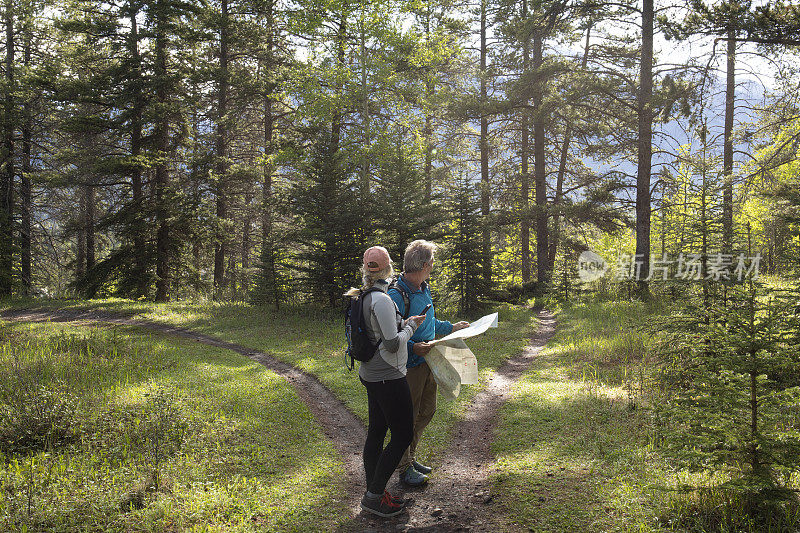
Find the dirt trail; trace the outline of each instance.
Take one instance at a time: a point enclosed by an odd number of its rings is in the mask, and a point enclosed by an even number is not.
[[[315,377],[276,359],[268,354],[187,329],[107,312],[57,309],[14,309],[0,312],[0,318],[4,320],[103,323],[141,327],[237,352],[250,358],[283,377],[292,385],[342,457],[348,477],[345,501],[354,518],[342,526],[342,531],[364,531],[383,532],[516,531],[515,527],[505,519],[505,513],[494,503],[488,478],[493,460],[491,444],[501,405],[509,398],[511,388],[554,334],[555,318],[547,310],[538,311],[539,327],[532,337],[529,345],[519,354],[506,361],[467,408],[465,418],[455,427],[450,447],[443,455],[443,463],[436,465],[429,485],[421,489],[405,490],[394,475],[387,489],[413,499],[408,511],[391,520],[378,519],[360,511],[359,504],[363,488],[363,470],[361,454],[366,432],[360,420]]]

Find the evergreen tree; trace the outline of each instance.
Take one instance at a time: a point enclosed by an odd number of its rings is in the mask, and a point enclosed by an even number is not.
[[[338,142],[326,127],[321,127],[315,137],[308,160],[303,164],[300,180],[293,187],[292,204],[299,229],[295,237],[302,247],[297,255],[301,262],[297,268],[301,273],[302,290],[311,296],[312,300],[324,302],[334,308],[346,288],[357,283],[361,254],[366,246],[357,240],[361,216],[366,215],[358,208],[357,195],[353,177],[355,167],[348,165],[338,147]]]
[[[15,165],[15,133],[17,122],[17,114],[15,96],[17,89],[15,72],[17,68],[15,55],[17,15],[14,3],[10,0],[6,0],[4,8],[5,43],[4,73],[2,87],[2,149],[0,153],[0,296],[11,296],[12,292],[14,252],[13,235]]]
[[[479,298],[487,293],[489,287],[483,275],[483,262],[484,258],[481,229],[482,225],[480,196],[475,186],[466,175],[462,174],[457,179],[454,185],[452,195],[449,201],[450,223],[449,231],[444,239],[446,244],[446,265],[448,276],[446,288],[454,296],[460,313],[471,313],[479,308]]]
[[[668,422],[665,431],[667,450],[684,466],[694,471],[721,472],[726,476],[720,487],[738,496],[751,516],[767,520],[777,517],[775,505],[792,497],[787,485],[799,465],[800,434],[786,423],[786,410],[795,408],[798,396],[798,319],[794,311],[798,295],[796,291],[778,292],[750,282],[731,286],[721,298],[698,308],[687,308],[671,325],[674,333],[663,343],[668,362],[663,376],[670,392],[665,401],[656,407],[656,413]]]
[[[367,216],[366,220],[374,221],[378,234],[378,240],[401,265],[406,245],[416,239],[437,240],[441,233],[440,224],[445,216],[437,204],[428,202],[424,173],[413,149],[413,144],[409,143],[404,130],[397,132],[394,139],[383,139],[391,146],[379,147],[386,157],[381,166],[379,182],[374,195],[374,207],[379,216]]]

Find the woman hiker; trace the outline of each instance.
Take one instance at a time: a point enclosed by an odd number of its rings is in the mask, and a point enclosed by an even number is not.
[[[425,315],[412,316],[403,320],[391,298],[387,295],[388,283],[387,279],[393,276],[392,262],[387,249],[375,245],[364,252],[362,272],[363,278],[362,291],[374,287],[379,289],[363,296],[363,314],[368,338],[374,344],[380,342],[374,356],[368,361],[360,363],[359,377],[367,391],[369,423],[363,453],[363,460],[366,478],[366,490],[361,502],[361,509],[384,518],[399,514],[404,509],[405,500],[391,496],[385,488],[388,481],[413,438],[413,407],[408,384],[406,380],[407,343],[416,329],[425,319]],[[391,430],[391,437],[387,446],[383,447],[387,430]],[[351,289],[345,296],[358,296],[359,289]]]

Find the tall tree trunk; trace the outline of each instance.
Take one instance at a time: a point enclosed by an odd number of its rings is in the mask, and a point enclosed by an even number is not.
[[[80,163],[81,179],[83,183],[79,187],[79,192],[82,196],[82,207],[80,223],[83,235],[82,240],[84,247],[83,255],[82,274],[89,271],[95,266],[95,225],[96,213],[94,184],[95,178],[95,170],[90,155],[96,144],[97,138],[95,130],[90,129],[79,134],[79,140],[84,154]],[[79,112],[85,116],[92,116],[96,109],[88,104],[81,107]],[[85,297],[93,297],[88,292]]]
[[[6,0],[5,11],[6,37],[6,53],[5,64],[6,92],[4,96],[4,110],[2,166],[0,173],[0,296],[10,296],[12,292],[13,243],[13,212],[14,200],[13,196],[15,171],[14,164],[14,115],[15,111],[14,90],[14,13],[14,8],[12,0]]]
[[[643,0],[642,23],[642,42],[640,72],[640,87],[637,104],[638,112],[638,153],[636,209],[636,259],[641,262],[640,278],[637,284],[640,298],[645,299],[649,298],[649,285],[647,279],[650,268],[651,192],[652,134],[652,122],[653,112],[652,108],[654,7],[653,0]]]
[[[370,103],[368,79],[368,50],[366,44],[366,30],[364,20],[359,20],[361,77],[361,98],[362,138],[359,192],[360,204],[365,207],[371,205],[371,188],[370,183],[372,134],[371,130]],[[363,216],[358,229],[360,242],[367,242],[373,235],[372,226],[368,218]]]
[[[527,110],[523,110],[523,115],[521,121],[522,134],[521,145],[521,167],[520,171],[521,187],[520,194],[521,226],[520,236],[521,244],[521,269],[522,281],[526,282],[530,281],[530,222],[529,207],[530,189],[529,178],[530,180],[528,155],[529,149],[529,131]]]
[[[430,71],[425,71],[426,91],[426,101],[424,130],[423,132],[425,140],[425,163],[424,170],[425,190],[424,203],[430,203],[432,199],[433,169],[432,170],[433,154],[433,119],[430,107],[432,104],[431,100],[434,94],[434,83]],[[425,23],[425,42],[427,47],[429,42],[431,29],[430,28],[432,14],[431,9],[432,3],[426,3],[427,9]]]
[[[347,27],[347,22],[346,15],[342,14],[342,18],[340,21],[336,39],[337,49],[337,60],[339,68],[344,68],[346,59],[345,54],[345,43]],[[342,114],[341,109],[336,109],[333,114],[331,125],[331,155],[335,154],[339,151],[342,126]],[[342,87],[337,88],[341,90]]]
[[[730,253],[733,240],[733,138],[732,140],[735,105],[735,82],[736,48],[735,33],[732,29],[728,31],[727,51],[726,103],[725,111],[723,165],[724,169],[723,202],[723,249]]]
[[[144,219],[145,208],[141,165],[134,163],[131,175],[132,197],[134,210],[138,215],[133,222],[134,270],[137,296],[145,296],[148,291],[147,266],[147,256],[145,252],[146,230]],[[129,52],[133,60],[133,66],[132,105],[133,109],[131,122],[130,141],[131,156],[136,161],[142,150],[142,111],[144,104],[141,84],[142,80],[141,59],[138,46],[139,42],[138,25],[136,19],[138,12],[133,3],[129,3],[131,29],[129,39]]]
[[[565,176],[568,153],[572,132],[570,125],[567,124],[564,138],[561,149],[556,182],[556,189],[553,204],[553,232],[550,236],[548,253],[549,271],[553,272],[557,250],[560,240],[560,224],[561,218],[560,213],[563,194],[563,185]]]
[[[23,106],[22,149],[22,170],[20,182],[21,221],[20,234],[20,249],[22,289],[24,295],[30,295],[32,287],[32,220],[31,216],[32,202],[32,196],[30,180],[30,173],[32,169],[32,131],[33,127],[32,104],[31,100],[26,100]],[[24,37],[24,44],[23,59],[26,70],[31,64],[31,30],[27,26]]]
[[[363,205],[368,205],[370,192],[370,159],[369,148],[371,144],[370,117],[369,94],[369,88],[367,82],[367,56],[365,24],[361,21],[359,25],[360,35],[361,69],[362,114],[362,121],[363,151],[361,166],[360,194]]]
[[[425,138],[426,146],[424,171],[425,189],[424,202],[429,203],[432,201],[433,165],[433,151],[432,140],[433,134],[432,117],[430,112],[426,112],[424,131],[423,133]],[[433,93],[432,83],[428,80],[426,91],[429,98]]]
[[[155,59],[154,72],[157,80],[156,99],[160,109],[160,114],[157,118],[154,133],[155,146],[159,156],[159,160],[155,166],[154,182],[156,206],[156,220],[158,225],[156,237],[156,291],[155,300],[159,302],[170,301],[170,283],[171,279],[170,264],[171,239],[167,203],[167,198],[169,185],[169,172],[166,160],[169,149],[169,125],[170,119],[168,114],[169,100],[169,94],[167,84],[167,49],[166,16],[160,0],[155,8],[161,12],[157,14],[155,42]]]
[[[273,157],[275,152],[274,143],[274,122],[273,99],[276,87],[273,79],[275,68],[274,54],[275,40],[274,4],[272,0],[268,0],[266,4],[266,22],[267,30],[266,55],[264,63],[264,75],[266,80],[264,96],[264,160],[262,192],[262,246],[261,257],[263,268],[269,270],[264,274],[271,278],[272,297],[276,310],[280,308],[280,293],[277,278],[277,271],[272,232],[272,192],[274,169]]]
[[[227,162],[228,133],[227,126],[227,107],[229,78],[228,65],[228,5],[227,0],[221,0],[222,19],[220,33],[219,67],[218,102],[218,113],[216,145],[217,166],[216,164],[217,182],[216,214],[219,224],[224,224],[228,217],[227,176],[228,167]],[[215,297],[221,297],[225,287],[225,257],[227,253],[227,241],[226,230],[224,226],[216,235],[214,270],[214,279]]]
[[[327,153],[327,157],[336,158],[340,148],[341,134],[343,117],[341,109],[336,109],[333,114],[331,124],[331,134],[330,145]],[[346,63],[345,46],[347,27],[347,17],[343,11],[341,18],[336,38],[337,54],[337,61],[339,68],[344,68]],[[328,299],[330,307],[335,307],[337,300],[337,295],[335,290],[331,287],[328,291]],[[323,239],[323,245],[326,252],[334,249],[335,243],[330,239]],[[337,94],[341,94],[342,86],[337,86]]]
[[[545,160],[545,132],[543,102],[543,88],[544,82],[541,71],[543,60],[543,36],[540,29],[534,33],[533,46],[533,68],[537,75],[537,79],[534,84],[533,98],[534,110],[534,169],[536,216],[537,264],[537,279],[541,290],[550,280],[550,274],[548,270],[548,225],[547,186]]]
[[[83,224],[85,233],[85,244],[86,248],[85,252],[86,270],[87,272],[95,266],[95,222],[96,216],[95,193],[94,186],[91,184],[83,185],[85,198],[85,208]]]
[[[481,188],[481,213],[483,220],[482,250],[483,262],[483,277],[487,287],[491,282],[492,274],[491,229],[489,225],[490,205],[490,189],[488,133],[487,104],[487,0],[481,0],[480,13],[480,94],[481,102],[480,135]]]
[[[191,137],[191,146],[189,170],[192,204],[198,207],[202,205],[204,193],[199,170],[201,155],[205,148],[200,141],[200,113],[196,105],[191,112],[190,125]],[[202,290],[202,252],[204,243],[203,228],[194,228],[191,232],[192,253],[193,269],[191,283],[195,297],[199,296]],[[192,82],[190,92],[192,100],[199,100],[200,90],[198,83]],[[197,55],[193,53],[192,60],[198,60]]]
[[[560,238],[560,213],[567,162],[572,132],[571,124],[567,123],[563,143],[561,149],[559,164],[556,183],[556,190],[553,205],[555,209],[553,215],[553,232],[550,236],[548,257],[549,265],[549,271],[553,273],[556,254]],[[592,22],[590,21],[587,28],[586,38],[581,67],[582,71],[586,69],[588,61],[590,38],[592,27]]]
[[[235,250],[231,250],[228,256],[228,268],[227,268],[229,279],[229,290],[230,297],[232,301],[237,301],[237,289],[238,277],[236,269],[236,257]]]
[[[252,220],[251,206],[252,198],[252,192],[248,191],[245,197],[245,216],[243,224],[243,229],[241,249],[241,294],[245,300],[249,291],[249,281],[250,255],[251,242]]]
[[[76,259],[76,265],[75,272],[76,278],[81,277],[86,271],[86,228],[84,223],[86,216],[86,196],[82,186],[76,191],[79,197],[78,216],[78,221]]]
[[[528,103],[527,98],[522,101],[521,132],[521,170],[520,174],[521,188],[520,210],[522,214],[520,235],[521,245],[521,273],[523,283],[530,281],[530,227],[529,204],[530,190],[528,160],[529,144]],[[523,38],[523,71],[527,72],[529,65],[529,37],[526,33]],[[527,19],[527,0],[522,0],[522,20]]]

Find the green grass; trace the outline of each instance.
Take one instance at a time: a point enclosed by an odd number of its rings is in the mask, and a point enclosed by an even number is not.
[[[288,383],[260,365],[232,352],[124,327],[92,329],[53,323],[41,324],[3,324],[0,330],[0,388],[5,398],[29,384],[54,390],[74,404],[68,415],[73,439],[56,446],[34,446],[32,450],[7,449],[0,457],[0,530],[59,531],[159,531],[176,530],[231,531],[276,530],[289,531],[330,530],[346,518],[345,504],[330,495],[342,493],[343,467],[334,449]],[[162,444],[159,458],[160,490],[149,490],[156,459],[153,445],[157,436]],[[122,512],[119,504],[134,493],[142,499],[142,508]],[[155,397],[166,399],[168,409],[156,410]],[[166,420],[167,425],[156,426],[154,420]]]
[[[361,419],[366,422],[367,416],[366,393],[358,380],[357,369],[350,372],[344,366],[345,345],[342,312],[308,307],[288,307],[279,311],[264,307],[256,307],[241,303],[206,303],[176,302],[161,304],[118,299],[87,301],[7,300],[0,303],[0,308],[17,307],[43,307],[105,310],[159,322],[182,326],[265,352],[316,376]],[[503,305],[491,310],[500,312],[499,327],[466,341],[478,359],[481,381],[480,385],[462,387],[461,395],[454,401],[445,400],[440,396],[436,415],[426,431],[418,450],[419,459],[435,462],[449,443],[449,432],[462,415],[467,404],[486,384],[490,375],[508,358],[518,353],[527,343],[536,326],[532,313],[525,308]]]
[[[517,384],[512,399],[503,408],[494,449],[498,459],[493,479],[498,497],[519,524],[537,531],[658,531],[659,511],[664,508],[665,493],[655,487],[667,485],[668,466],[653,448],[648,431],[648,417],[638,405],[636,378],[640,363],[645,362],[649,337],[631,327],[650,320],[663,310],[639,303],[620,302],[570,306],[559,313],[557,334],[531,368]]]
[[[515,387],[512,399],[503,407],[493,449],[498,459],[492,478],[497,499],[520,526],[544,532],[600,531],[687,531],[698,532],[727,531],[764,531],[763,526],[748,518],[741,501],[718,487],[727,479],[720,473],[695,473],[679,470],[662,454],[660,432],[656,431],[650,406],[659,396],[651,380],[656,361],[652,354],[659,337],[652,325],[671,312],[667,305],[634,302],[595,302],[567,306],[559,313],[557,334]],[[796,505],[788,505],[786,518],[775,518],[773,531],[793,531],[798,522]]]

